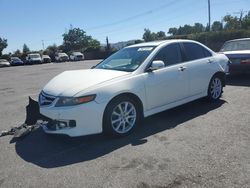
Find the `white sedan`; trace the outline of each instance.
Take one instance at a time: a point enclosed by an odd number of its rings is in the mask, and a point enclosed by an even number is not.
[[[43,128],[46,133],[55,134],[64,134],[73,137],[100,133],[102,132],[117,136],[123,136],[132,132],[142,118],[183,104],[201,98],[206,97],[212,101],[216,101],[221,97],[225,83],[225,76],[228,71],[228,66],[229,60],[225,55],[216,53],[205,46],[197,42],[188,40],[169,40],[165,41],[161,41],[138,44],[127,47],[119,51],[89,70],[81,70],[67,71],[60,74],[54,78],[44,87],[39,96],[40,113],[50,119],[43,124]]]

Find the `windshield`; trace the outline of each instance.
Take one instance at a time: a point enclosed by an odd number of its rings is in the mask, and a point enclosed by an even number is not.
[[[222,52],[227,51],[233,51],[246,50],[250,50],[250,40],[242,40],[238,41],[230,41],[225,43],[221,50]]]
[[[58,56],[67,56],[67,54],[65,53],[58,53]]]
[[[82,55],[82,53],[78,52],[73,52],[72,55]]]
[[[96,66],[97,69],[106,69],[124,71],[131,72],[135,70],[140,66],[153,50],[156,47],[150,46],[145,46],[143,47],[135,47],[125,48],[119,51],[108,58]]]
[[[40,55],[38,54],[30,54],[30,56],[29,54],[30,58],[40,58]]]
[[[17,57],[11,57],[11,60],[15,61],[19,61],[21,60]]]

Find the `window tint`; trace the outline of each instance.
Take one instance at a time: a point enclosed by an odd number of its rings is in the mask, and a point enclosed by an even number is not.
[[[211,53],[201,46],[197,44],[193,43],[183,43],[185,50],[187,58],[188,61],[189,59],[189,61],[203,58],[211,56]]]
[[[205,57],[211,57],[212,56],[211,52],[206,49],[202,47],[204,52]]]
[[[167,66],[175,64],[182,62],[181,52],[180,49],[179,44],[171,44],[167,46],[160,50],[160,51],[156,56],[154,59],[155,60],[162,60],[165,64],[165,66]]]

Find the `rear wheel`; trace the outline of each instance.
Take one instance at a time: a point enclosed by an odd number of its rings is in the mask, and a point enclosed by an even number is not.
[[[107,134],[115,136],[125,136],[131,133],[134,129],[139,120],[139,108],[137,104],[131,99],[127,97],[120,97],[118,98],[113,100],[107,107],[104,114],[104,120],[103,124],[104,132]]]
[[[217,101],[221,96],[223,91],[223,87],[222,80],[220,77],[215,75],[215,77],[214,75],[210,82],[208,90],[208,96],[207,98],[211,101]]]

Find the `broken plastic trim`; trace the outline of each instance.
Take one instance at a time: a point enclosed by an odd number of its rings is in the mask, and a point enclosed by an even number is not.
[[[24,123],[19,126],[15,127],[13,127],[10,129],[6,131],[2,131],[0,134],[0,137],[9,135],[13,135],[14,137],[19,138],[25,136],[31,132],[39,128],[40,127],[40,123],[37,123],[38,120],[45,121],[49,121],[50,119],[40,114],[40,111],[38,102],[29,97],[29,103],[26,107],[26,119]]]

